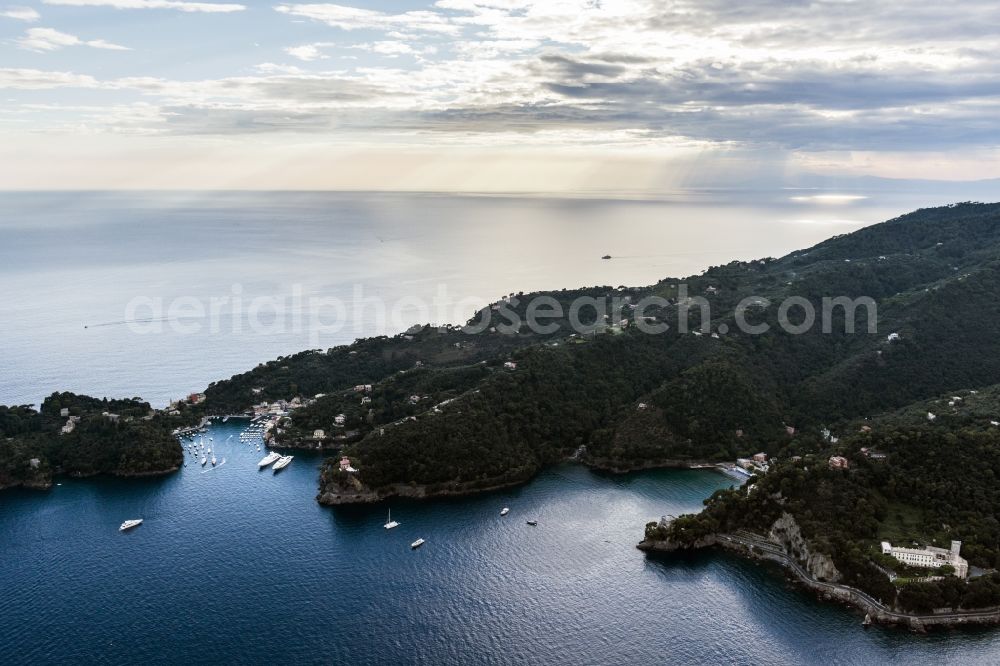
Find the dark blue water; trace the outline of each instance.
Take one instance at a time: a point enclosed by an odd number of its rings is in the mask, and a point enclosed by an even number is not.
[[[191,464],[171,477],[153,480],[65,480],[49,492],[10,491],[0,494],[0,652],[3,663],[352,663],[497,664],[520,663],[603,664],[640,663],[910,663],[932,659],[939,663],[997,663],[1000,639],[994,632],[953,632],[922,636],[880,629],[863,632],[857,614],[790,589],[776,571],[722,555],[649,558],[634,548],[645,522],[662,514],[698,510],[703,498],[731,481],[709,471],[660,471],[608,477],[571,464],[552,468],[521,488],[458,500],[392,503],[393,517],[403,524],[393,532],[382,529],[387,506],[324,508],[314,502],[319,459],[300,455],[281,473],[256,470],[261,454],[232,438],[242,424],[232,421],[211,432],[224,464],[214,469]],[[118,533],[120,521],[141,515],[146,522],[130,533]],[[418,536],[428,543],[415,552],[408,545]],[[513,509],[505,519],[497,514],[504,505]]]

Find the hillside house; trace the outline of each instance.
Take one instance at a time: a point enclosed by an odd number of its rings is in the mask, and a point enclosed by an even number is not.
[[[849,461],[845,457],[841,456],[832,456],[829,460],[829,467],[832,469],[849,469]]]

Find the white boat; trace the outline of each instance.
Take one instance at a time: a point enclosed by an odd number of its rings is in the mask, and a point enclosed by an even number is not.
[[[214,453],[211,459],[211,464],[214,466],[212,467],[216,466],[217,462],[216,455],[215,457]]]
[[[510,510],[508,507],[504,507],[501,511],[499,515],[504,516],[508,514]]]
[[[739,466],[733,466],[729,471],[739,477],[748,478],[754,475],[749,471]]]
[[[273,468],[274,471],[278,471],[290,464],[294,457],[295,456],[281,456],[274,465]]]
[[[259,468],[263,468],[268,466],[278,460],[282,456],[278,453],[274,452],[269,452],[264,458],[260,460],[258,464]]]
[[[392,529],[399,526],[400,523],[391,519],[391,510],[389,510],[387,521],[384,525],[385,530]]]
[[[205,466],[207,462],[207,457],[203,456],[202,455],[200,462],[201,466]]]
[[[135,519],[127,520],[120,525],[120,531],[126,531],[135,527],[143,523],[143,519]]]
[[[426,541],[422,538],[418,538],[417,540],[412,543],[411,544],[411,549],[415,549],[421,547],[425,542]]]

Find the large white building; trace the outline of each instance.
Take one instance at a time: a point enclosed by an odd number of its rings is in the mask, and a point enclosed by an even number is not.
[[[888,541],[881,542],[882,553],[892,556],[903,563],[912,566],[930,568],[935,568],[945,565],[951,565],[955,570],[955,575],[960,578],[968,577],[968,562],[963,558],[959,556],[962,541],[952,541],[950,549],[946,549],[929,546],[921,549],[892,546]]]

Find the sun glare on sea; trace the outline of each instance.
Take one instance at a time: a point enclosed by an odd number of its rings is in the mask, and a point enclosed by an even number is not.
[[[790,197],[789,200],[798,203],[809,203],[825,205],[840,205],[847,204],[862,200],[869,198],[864,195],[842,194],[818,194],[816,195],[799,195]]]

